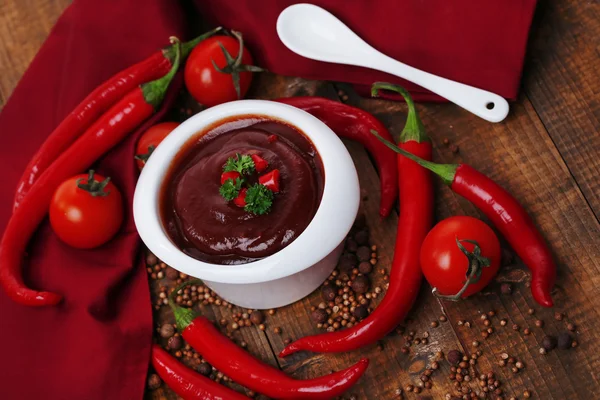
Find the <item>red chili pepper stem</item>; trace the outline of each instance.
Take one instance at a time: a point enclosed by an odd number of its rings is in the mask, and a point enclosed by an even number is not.
[[[403,88],[397,85],[384,82],[377,82],[372,85],[371,94],[374,97],[378,97],[380,90],[385,90],[397,92],[403,96],[408,108],[407,120],[398,140],[399,143],[405,143],[409,141],[416,141],[417,143],[432,142],[427,134],[424,126],[418,114],[413,100],[409,93]]]
[[[189,54],[199,43],[208,38],[218,33],[224,29],[222,27],[218,27],[201,35],[192,40],[185,42],[181,44],[181,57],[186,58]],[[173,62],[176,56],[176,50],[177,44],[172,45],[167,47],[162,50],[164,57],[168,59]]]
[[[95,170],[89,170],[89,174],[87,179],[79,178],[76,183],[77,187],[89,193],[93,197],[102,197],[107,196],[110,192],[104,190],[110,181],[110,177],[105,178],[103,181],[98,181],[94,179]],[[87,182],[83,183],[84,179]]]
[[[144,100],[156,110],[160,107],[165,96],[168,88],[179,67],[181,58],[182,49],[181,42],[175,37],[171,37],[170,40],[176,48],[176,52],[172,67],[166,75],[159,79],[140,85],[143,94]]]

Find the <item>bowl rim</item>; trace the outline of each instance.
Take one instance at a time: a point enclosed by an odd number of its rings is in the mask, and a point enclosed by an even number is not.
[[[214,282],[238,284],[259,283],[283,278],[300,272],[319,262],[336,249],[350,231],[359,208],[360,192],[357,173],[352,159],[345,146],[333,131],[317,118],[302,110],[285,104],[264,100],[238,100],[209,108],[189,118],[172,131],[154,151],[141,173],[136,186],[133,202],[133,216],[139,234],[146,246],[163,262],[188,275]],[[297,128],[310,139],[321,158],[325,177],[322,199],[312,220],[302,233],[290,244],[276,253],[254,262],[237,265],[222,265],[203,262],[185,254],[171,240],[163,227],[159,206],[161,187],[173,160],[180,150],[192,137],[210,126],[236,116],[261,116],[280,120]]]

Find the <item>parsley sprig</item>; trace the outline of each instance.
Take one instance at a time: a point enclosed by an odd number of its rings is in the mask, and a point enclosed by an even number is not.
[[[246,205],[244,208],[245,211],[258,215],[262,215],[268,213],[271,207],[273,201],[274,193],[265,186],[257,183],[248,188],[245,199]]]
[[[243,182],[244,182],[242,178],[238,178],[234,180],[232,179],[227,179],[224,184],[220,187],[219,192],[223,198],[224,198],[228,201],[231,201],[237,197],[242,187]]]
[[[252,173],[255,169],[255,164],[250,155],[240,155],[238,152],[235,157],[230,157],[226,162],[223,168],[223,172],[228,172],[235,171],[243,175],[247,175]]]

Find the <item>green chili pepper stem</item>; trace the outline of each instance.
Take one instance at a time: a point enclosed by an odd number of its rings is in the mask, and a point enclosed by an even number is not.
[[[176,37],[171,37],[171,42],[175,45],[176,51],[175,57],[171,69],[167,74],[160,78],[151,82],[145,83],[140,86],[144,97],[145,101],[156,109],[160,107],[168,88],[180,65],[181,57],[181,42]]]
[[[438,164],[423,159],[401,148],[381,137],[375,130],[371,130],[371,133],[376,136],[379,140],[389,148],[397,153],[402,155],[414,161],[421,166],[429,170],[440,177],[446,185],[451,185],[454,180],[458,166],[458,164]]]
[[[200,284],[203,282],[198,279],[194,279],[183,283],[174,289],[168,297],[168,303],[173,311],[175,318],[177,329],[181,332],[199,315],[191,309],[182,307],[176,304],[172,297],[179,291],[187,286],[195,284]]]
[[[379,90],[386,90],[395,92],[401,94],[405,100],[408,108],[408,113],[406,123],[399,137],[398,143],[405,143],[409,141],[415,141],[419,143],[427,142],[431,141],[427,134],[424,126],[416,110],[414,102],[407,90],[398,85],[382,82],[377,82],[372,85],[371,94],[374,97],[379,97]]]

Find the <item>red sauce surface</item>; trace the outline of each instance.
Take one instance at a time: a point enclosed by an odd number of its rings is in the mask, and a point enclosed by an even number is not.
[[[200,133],[186,144],[175,158],[163,183],[160,207],[164,226],[174,244],[187,254],[199,260],[215,264],[239,264],[251,262],[273,254],[288,245],[302,233],[315,215],[323,193],[324,179],[323,165],[319,155],[309,139],[296,128],[278,121],[262,117],[246,116],[223,122]],[[264,215],[256,215],[249,213],[227,201],[219,194],[220,178],[223,166],[229,157],[234,157],[236,153],[245,154],[258,154],[269,162],[268,170],[280,169],[280,192],[275,195],[270,212]],[[255,183],[259,177],[257,173],[248,178],[250,183]],[[269,140],[270,135],[277,135],[277,141]]]

